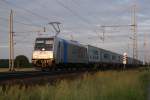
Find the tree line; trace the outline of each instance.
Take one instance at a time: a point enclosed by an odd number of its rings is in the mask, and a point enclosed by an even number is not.
[[[32,65],[29,61],[29,60],[26,56],[22,55],[18,55],[20,56],[16,56],[16,58],[14,60],[14,66],[18,68],[28,67],[32,67]],[[7,68],[9,65],[9,59],[0,59],[0,67],[3,68]]]

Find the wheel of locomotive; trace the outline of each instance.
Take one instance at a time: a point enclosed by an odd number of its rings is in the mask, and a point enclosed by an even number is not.
[[[49,66],[48,70],[49,68],[49,71],[55,71],[56,70],[55,65],[56,64],[51,64],[53,65]]]

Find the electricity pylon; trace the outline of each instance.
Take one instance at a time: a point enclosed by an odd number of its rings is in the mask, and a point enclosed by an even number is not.
[[[132,25],[133,37],[133,59],[139,59],[138,58],[138,49],[137,36],[137,24],[136,19],[137,21],[136,16],[136,5],[134,5],[132,9],[132,23],[131,21]],[[134,62],[135,64],[138,63],[134,60],[133,64]]]
[[[14,36],[13,32],[14,34],[13,29],[13,10],[11,10],[10,14],[9,18],[10,16],[10,20],[9,24],[10,28],[9,33],[10,31],[9,36],[9,71],[14,71],[15,70],[14,67]]]

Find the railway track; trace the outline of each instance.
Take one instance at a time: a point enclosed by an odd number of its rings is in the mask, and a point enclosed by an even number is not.
[[[63,70],[59,70],[55,71],[24,71],[8,72],[0,72],[0,85],[14,84],[18,83],[18,84],[22,83],[20,84],[33,84],[33,85],[38,83],[42,83],[44,80],[45,82],[46,83],[52,80],[52,81],[69,78],[78,78],[78,76],[83,76],[83,74],[88,72],[90,73],[94,73],[97,71],[93,70],[89,70],[91,71],[85,70],[79,70],[81,71],[72,70],[68,71],[67,69],[67,71]],[[141,69],[140,67],[139,71],[144,70],[146,69],[144,68]]]
[[[85,73],[86,71],[87,73],[87,70],[84,70],[80,71],[55,71],[51,72],[47,71],[44,72],[40,71],[27,71],[11,72],[1,72],[0,75],[0,85],[7,85],[7,84],[9,85],[17,83],[18,84],[31,84],[42,83],[44,80],[46,84],[46,81],[54,80],[52,81],[59,79],[66,78],[74,76],[76,77],[77,76],[80,74],[80,75]]]

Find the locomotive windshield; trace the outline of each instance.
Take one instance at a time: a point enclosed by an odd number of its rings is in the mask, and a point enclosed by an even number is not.
[[[41,50],[52,51],[53,47],[53,38],[37,38],[35,42],[35,48],[33,49],[37,50]]]

